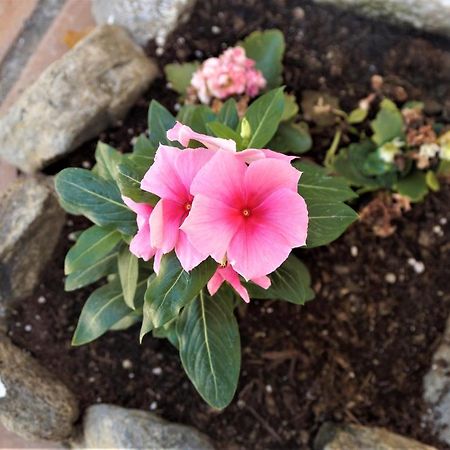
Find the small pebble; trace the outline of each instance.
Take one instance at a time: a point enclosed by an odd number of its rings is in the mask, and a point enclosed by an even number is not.
[[[24,330],[27,332],[31,332],[32,328],[33,327],[29,324],[27,324],[24,326]]]
[[[156,367],[152,369],[152,373],[155,375],[161,375],[162,373],[162,369],[160,367]]]
[[[213,34],[219,34],[221,32],[221,28],[217,26],[215,26],[215,25],[211,27],[211,30]]]
[[[181,108],[181,107],[180,103],[175,103],[174,105],[174,109],[175,111],[179,111]]]
[[[390,284],[395,284],[397,280],[397,278],[395,274],[390,272],[385,275],[385,281]]]
[[[273,389],[271,385],[266,385],[265,388],[266,392],[269,393],[269,394],[273,392]]]
[[[82,167],[86,169],[92,168],[91,167],[91,163],[89,161],[85,160],[83,161],[82,162]]]
[[[299,7],[295,7],[292,12],[295,19],[299,20],[303,20],[305,16],[305,12],[303,8]]]
[[[194,54],[196,58],[201,58],[203,57],[203,53],[202,51],[197,49],[198,50],[195,50]]]
[[[444,233],[442,227],[440,225],[436,225],[434,226],[433,227],[433,232],[437,235],[441,237],[445,234]]]
[[[133,379],[135,376],[136,375],[132,372],[131,371],[128,375],[129,379]]]
[[[92,376],[88,378],[88,382],[90,383],[94,383],[95,382],[95,378],[96,377]]]
[[[358,256],[358,247],[354,246],[351,246],[350,250],[351,256],[356,257]]]
[[[131,360],[127,359],[126,359],[122,361],[122,367],[125,369],[131,369],[133,365]]]
[[[441,219],[440,217],[439,223],[442,225],[446,225],[448,221],[446,217],[442,217]]]
[[[69,241],[74,242],[77,240],[77,234],[75,232],[71,232],[70,234],[69,232],[68,239]]]
[[[268,307],[266,310],[267,315],[268,314],[272,314],[274,310],[272,307]]]
[[[157,36],[155,40],[157,45],[159,46],[157,47],[161,47],[164,46],[165,40],[166,39],[162,36],[160,35],[158,36]]]
[[[155,52],[157,56],[162,56],[164,53],[164,48],[162,47],[157,47]]]
[[[157,409],[158,405],[156,401],[153,401],[150,405],[150,410],[154,411],[155,410]]]
[[[240,400],[237,401],[237,404],[238,408],[243,409],[246,405],[245,401],[244,401],[240,399]]]
[[[417,274],[420,274],[424,272],[425,268],[425,266],[423,262],[415,260],[414,258],[409,258],[407,262],[414,270]]]

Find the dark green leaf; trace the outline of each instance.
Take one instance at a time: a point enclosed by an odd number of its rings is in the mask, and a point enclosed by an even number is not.
[[[101,177],[107,180],[116,180],[117,174],[117,166],[121,160],[122,154],[116,150],[112,147],[102,142],[98,142],[96,149],[95,156],[97,164],[96,167],[96,173]]]
[[[314,298],[315,294],[310,285],[311,281],[309,272],[305,265],[295,256],[292,253],[285,262],[275,271],[269,275],[271,282],[271,286],[266,290],[252,283],[245,283],[251,298],[268,299],[273,299],[282,300],[301,305]]]
[[[255,31],[245,38],[242,46],[245,50],[248,57],[256,61],[256,66],[263,74],[267,82],[267,86],[270,90],[282,84],[282,61],[285,48],[284,36],[281,31],[274,29],[263,31]]]
[[[82,269],[72,272],[66,277],[65,284],[65,291],[72,291],[93,283],[108,275],[117,271],[117,264],[118,250],[114,250],[114,251],[97,259],[96,261]]]
[[[154,337],[159,338],[164,338],[168,339],[171,344],[176,348],[179,349],[177,332],[176,331],[177,317],[161,327],[153,329],[152,333]]]
[[[129,247],[124,247],[118,256],[118,268],[119,276],[124,296],[124,300],[128,307],[135,310],[134,301],[134,296],[135,296],[139,273],[138,258],[130,252]]]
[[[404,178],[398,180],[395,187],[400,194],[405,196],[409,198],[414,202],[418,202],[424,199],[424,198],[428,192],[425,173],[421,171],[414,171]]]
[[[312,140],[306,124],[298,124],[287,122],[282,122],[279,126],[277,132],[268,145],[269,148],[283,153],[288,153],[301,154],[306,152],[311,149],[312,144]]]
[[[171,320],[179,314],[180,309],[191,301],[207,283],[215,271],[217,264],[210,259],[207,260],[188,273],[184,271],[174,252],[163,256],[158,276],[150,279],[145,295],[144,310],[144,318],[141,331],[141,340],[151,329],[160,327]]]
[[[197,70],[199,66],[199,62],[192,62],[190,63],[181,63],[183,64],[175,63],[169,64],[164,67],[164,71],[167,79],[171,84],[171,87],[177,92],[182,95],[185,95],[187,89],[190,85],[193,74]]]
[[[73,247],[69,251],[66,256],[64,269],[66,275],[86,268],[100,260],[112,252],[121,240],[121,234],[116,231],[102,228],[98,226],[94,225],[81,233]]]
[[[134,234],[136,228],[135,215],[124,204],[121,198],[120,190],[114,182],[102,179],[88,170],[77,168],[68,168],[63,170],[56,176],[55,183],[56,191],[61,201],[62,206],[69,212],[73,214],[83,215],[99,226],[115,228],[124,233],[129,235]]]
[[[157,148],[143,132],[142,134],[138,136],[133,146],[133,155],[137,155],[144,156],[153,161]]]
[[[208,134],[218,137],[227,139],[231,139],[235,141],[238,147],[241,143],[241,136],[235,131],[218,121],[214,121],[207,124],[207,128]]]
[[[210,406],[219,409],[226,407],[232,400],[236,391],[240,368],[241,357],[239,332],[237,323],[233,313],[233,297],[224,295],[224,291],[220,291],[213,298],[201,291],[199,296],[184,309],[177,323],[177,331],[181,361],[188,376],[199,393]]]
[[[248,122],[250,129],[250,137],[247,148],[262,148],[271,140],[278,128],[284,109],[284,101],[283,88],[277,88],[260,97],[250,105],[244,117]]]
[[[206,126],[208,122],[211,122],[217,120],[215,113],[209,107],[205,105],[186,105],[182,107],[177,116],[178,121],[188,126],[198,133],[206,134],[207,130]]]
[[[116,278],[115,280],[97,289],[90,295],[83,308],[73,337],[72,344],[76,346],[83,345],[96,339],[112,328],[124,323],[123,319],[128,318],[133,311],[125,304],[120,281]],[[145,279],[138,283],[136,296],[142,299],[146,284]]]
[[[158,102],[156,100],[152,100],[148,112],[148,118],[149,138],[152,144],[158,148],[159,144],[170,145],[176,145],[167,139],[166,132],[175,125],[176,120],[168,110]]]
[[[218,114],[217,120],[235,131],[239,123],[239,118],[236,101],[232,98],[229,98],[223,105]]]
[[[295,117],[298,113],[299,109],[299,107],[297,103],[295,95],[291,94],[285,94],[284,96],[285,100],[285,104],[283,113],[282,118],[282,122],[289,121],[295,118]]]

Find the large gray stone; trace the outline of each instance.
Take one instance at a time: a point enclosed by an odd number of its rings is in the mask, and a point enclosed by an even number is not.
[[[326,423],[320,429],[314,443],[314,450],[414,450],[436,450],[435,448],[391,432],[383,428],[352,425],[337,425],[330,423]]]
[[[162,449],[181,450],[214,450],[213,446],[208,438],[196,430],[187,426],[170,423],[149,412],[132,409],[128,409],[106,404],[100,404],[88,407],[83,420],[83,435],[81,439],[75,446],[81,446],[87,448],[122,448],[153,449],[158,450]]]
[[[59,441],[69,438],[73,431],[73,424],[78,416],[78,407],[76,399],[66,386],[52,376],[47,370],[42,367],[30,356],[15,346],[5,336],[0,336],[0,420],[6,428],[27,439],[41,439]]]
[[[17,180],[0,197],[0,307],[4,307],[15,301],[32,293],[38,282],[42,271],[51,257],[57,243],[66,215],[59,205],[53,190],[52,180],[39,177],[24,177]]]
[[[105,128],[122,118],[146,89],[157,73],[156,65],[145,56],[141,50],[121,27],[105,25],[97,28],[63,56],[48,67],[34,84],[29,87],[9,110],[0,119],[0,156],[25,172],[33,172],[72,150],[85,141],[97,135]]]
[[[450,36],[450,0],[314,0],[318,3],[328,3],[351,10],[355,13],[395,23],[406,24],[410,25],[419,29]]]
[[[166,38],[176,27],[179,22],[187,19],[191,12],[196,0],[92,0],[92,11],[97,23],[101,24],[108,23],[115,23],[123,26],[131,33],[134,38],[140,45],[144,45],[151,39],[157,39],[157,43],[160,45],[164,43]]]
[[[450,317],[447,322],[446,329],[442,338],[440,345],[433,356],[431,368],[424,378],[424,400],[430,405],[430,415],[428,418],[432,423],[440,438],[445,442],[450,445]]]

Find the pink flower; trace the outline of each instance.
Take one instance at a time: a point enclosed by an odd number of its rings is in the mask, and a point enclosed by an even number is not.
[[[228,151],[218,150],[215,154],[201,170],[192,182],[190,192],[194,197],[190,213],[181,226],[193,246],[203,255],[211,255],[219,264],[228,261],[236,272],[247,280],[258,279],[274,271],[285,261],[293,248],[305,245],[307,236],[308,214],[305,200],[296,192],[301,173],[284,160],[272,158],[261,159],[247,164]]]
[[[131,210],[137,214],[136,220],[138,228],[138,232],[133,238],[130,244],[130,251],[137,257],[147,261],[155,255],[156,249],[151,246],[150,239],[150,217],[153,209],[150,205],[143,203],[138,203],[127,197],[123,196],[122,198],[124,202]]]
[[[210,150],[202,148],[181,150],[177,148],[164,145],[160,145],[156,154],[154,163],[147,172],[141,182],[141,188],[160,197],[150,217],[150,243],[152,247],[160,250],[156,255],[154,265],[155,272],[158,273],[161,256],[174,250],[184,270],[189,271],[205,259],[208,255],[199,251],[188,241],[184,231],[180,230],[180,226],[190,212],[193,196],[190,191],[191,183],[198,172],[214,153]]]
[[[187,147],[192,139],[202,144],[207,148],[214,151],[221,150],[226,150],[230,152],[235,153],[237,158],[247,163],[260,159],[269,158],[274,158],[290,162],[297,157],[285,155],[268,149],[247,149],[236,153],[236,142],[231,139],[226,139],[214,137],[195,132],[189,127],[178,122],[167,133],[167,138],[171,141],[179,141],[183,146]]]
[[[256,96],[266,85],[266,81],[260,71],[255,68],[255,61],[246,57],[245,50],[241,47],[234,47],[226,50],[222,55],[217,58],[208,58],[194,74],[191,81],[191,85],[196,90],[199,100],[203,103],[209,103],[212,97],[220,99],[224,99],[233,95],[243,95],[244,93],[251,97]]]
[[[223,282],[228,282],[235,290],[247,304],[250,300],[248,292],[246,288],[241,284],[238,273],[234,270],[230,264],[226,264],[225,266],[219,266],[207,285],[208,291],[212,297],[219,289]],[[271,283],[270,279],[266,276],[251,280],[252,281],[260,286],[265,289],[269,288]]]

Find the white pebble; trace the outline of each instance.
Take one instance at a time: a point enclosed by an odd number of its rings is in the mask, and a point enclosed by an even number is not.
[[[433,227],[433,232],[437,235],[441,237],[445,234],[444,233],[442,227],[440,225],[436,225],[434,226]]]
[[[164,48],[162,47],[157,47],[155,52],[157,56],[160,56],[164,54]]]
[[[165,40],[166,39],[162,36],[160,35],[158,36],[157,36],[155,40],[157,45],[159,46],[157,47],[161,47],[164,46]]]
[[[27,324],[24,326],[24,330],[27,332],[31,332],[32,328],[33,327],[29,324]]]
[[[203,56],[203,52],[200,50],[195,50],[195,52],[194,53],[196,58],[202,58]]]
[[[217,26],[215,26],[215,25],[211,27],[211,30],[213,34],[219,34],[221,32],[221,28]]]
[[[150,410],[154,411],[155,410],[157,409],[158,405],[156,401],[153,401],[150,405]]]
[[[358,255],[358,251],[359,253],[358,247],[354,246],[351,246],[350,251],[350,252],[353,257],[357,257]]]
[[[0,378],[0,398],[2,398],[6,397],[7,391],[6,387],[1,380]]]
[[[46,302],[46,298],[44,296],[40,296],[39,298],[38,296],[37,302],[40,304],[45,304]]]
[[[131,371],[128,375],[129,379],[133,379],[135,376],[136,375],[132,372]]]
[[[268,307],[266,310],[267,314],[272,314],[274,310],[272,307]]]
[[[397,278],[395,274],[390,272],[385,275],[385,281],[390,284],[395,284],[397,280]]]
[[[272,393],[273,391],[273,389],[271,385],[267,385],[266,384],[265,389],[267,393]]]
[[[127,359],[126,359],[122,361],[122,366],[124,369],[128,369],[132,368],[133,365],[131,360]]]
[[[85,160],[83,161],[82,162],[82,167],[87,169],[91,168],[91,163],[89,161]]]
[[[77,233],[73,232],[71,232],[70,234],[69,232],[68,239],[69,241],[74,242],[77,240]]]
[[[162,369],[160,367],[156,367],[152,369],[152,373],[155,375],[161,375],[162,373]]]
[[[420,274],[424,272],[425,268],[425,266],[423,262],[415,260],[414,258],[409,258],[407,262],[414,270],[417,274]]]
[[[447,219],[446,217],[441,217],[439,221],[441,225],[446,225],[448,220]]]

